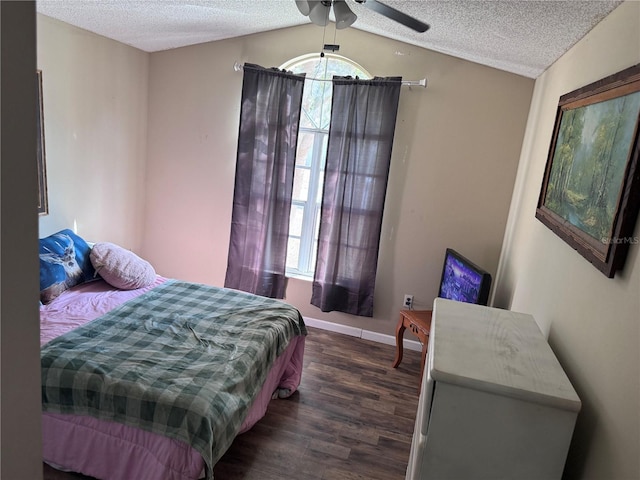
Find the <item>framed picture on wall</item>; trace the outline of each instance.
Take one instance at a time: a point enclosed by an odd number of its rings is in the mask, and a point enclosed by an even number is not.
[[[41,70],[37,70],[37,116],[37,163],[38,185],[38,211],[39,215],[45,215],[49,213],[48,208],[48,200],[47,183],[45,150],[44,127],[43,95],[42,93],[42,74]]]
[[[536,213],[536,217],[601,271],[610,278],[623,266],[629,246],[640,243],[640,239],[632,237],[640,205],[639,129],[640,111],[640,63],[608,77],[562,96],[558,105],[553,135],[550,147]]]

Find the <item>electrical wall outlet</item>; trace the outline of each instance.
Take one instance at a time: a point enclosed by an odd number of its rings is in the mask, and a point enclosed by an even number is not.
[[[411,309],[413,305],[413,295],[407,294],[404,295],[404,300],[403,304],[404,308],[409,309]]]

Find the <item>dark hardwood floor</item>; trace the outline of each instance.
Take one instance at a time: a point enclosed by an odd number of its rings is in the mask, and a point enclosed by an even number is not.
[[[420,353],[405,350],[403,361],[397,369],[390,368],[396,352],[394,347],[322,330],[310,328],[306,343],[303,379],[298,391],[288,399],[272,401],[265,417],[249,431],[237,437],[230,448],[214,468],[215,480],[279,480],[287,478],[298,480],[403,480],[405,475],[418,400]],[[44,464],[44,480],[87,480],[86,476],[60,472]]]

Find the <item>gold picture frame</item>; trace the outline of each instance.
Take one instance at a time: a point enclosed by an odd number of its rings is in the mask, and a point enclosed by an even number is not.
[[[640,238],[632,237],[640,206],[640,167],[639,163],[640,107],[640,63],[615,74],[562,96],[559,101],[553,135],[535,216],[543,223],[609,278],[613,277],[616,271],[623,268],[629,246],[640,243]]]

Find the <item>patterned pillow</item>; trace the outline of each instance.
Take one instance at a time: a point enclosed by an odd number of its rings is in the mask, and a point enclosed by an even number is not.
[[[39,245],[40,269],[40,298],[42,303],[47,304],[68,289],[86,281],[94,280],[95,271],[90,261],[89,254],[91,250],[87,242],[70,230],[65,229],[48,237],[41,239]]]
[[[145,287],[152,284],[156,279],[156,273],[152,265],[132,252],[112,243],[102,242],[94,245],[90,255],[91,261],[96,271],[106,282],[115,287],[124,290],[131,290]]]

